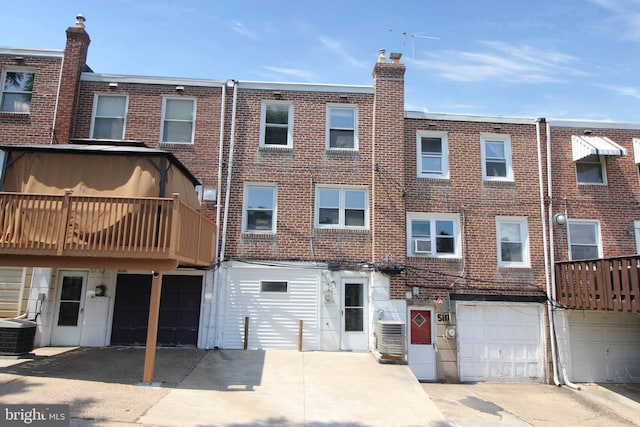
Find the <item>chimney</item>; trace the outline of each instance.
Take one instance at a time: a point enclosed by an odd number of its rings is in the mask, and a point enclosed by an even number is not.
[[[379,49],[378,63],[384,63],[386,62],[386,58],[385,56],[386,50],[384,49]]]
[[[395,53],[393,52],[389,54],[391,61],[392,64],[399,64],[402,56],[402,53]]]
[[[66,32],[67,38],[62,66],[60,86],[58,98],[56,117],[54,132],[54,143],[65,144],[73,137],[72,132],[77,99],[80,86],[80,75],[86,68],[86,62],[90,40],[88,33],[86,32],[84,22],[87,20],[79,13],[76,18],[76,22],[74,26],[67,28]]]

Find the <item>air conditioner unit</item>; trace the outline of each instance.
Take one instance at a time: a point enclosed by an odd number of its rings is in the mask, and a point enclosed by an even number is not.
[[[376,346],[376,350],[380,353],[383,360],[404,361],[406,356],[406,325],[402,322],[399,321],[379,320],[377,324],[376,335],[377,339]]]
[[[414,253],[421,254],[427,254],[431,253],[431,240],[427,239],[415,239],[414,242]]]

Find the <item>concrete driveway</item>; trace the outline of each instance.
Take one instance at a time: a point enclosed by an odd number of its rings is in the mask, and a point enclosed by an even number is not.
[[[485,383],[453,384],[423,383],[422,387],[441,411],[449,423],[454,426],[609,426],[625,426],[640,425],[640,384],[613,384],[609,385],[587,384],[580,384],[580,390],[543,384]]]

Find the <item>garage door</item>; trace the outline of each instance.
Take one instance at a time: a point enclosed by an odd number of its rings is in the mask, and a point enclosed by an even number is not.
[[[633,313],[620,313],[570,310],[569,315],[569,334],[571,354],[571,364],[568,370],[572,381],[579,382],[640,382],[640,316]]]
[[[539,304],[487,304],[457,303],[458,352],[460,376],[460,381],[497,381],[520,382],[539,382],[544,379],[543,322],[542,310],[543,306]]]
[[[202,276],[164,275],[163,280],[160,307],[157,344],[161,346],[197,346],[201,302]],[[150,275],[138,275],[122,274],[118,275],[111,341],[111,345],[145,345],[148,321],[148,311],[152,280]]]
[[[317,336],[318,276],[314,270],[276,268],[270,269],[233,267],[228,270],[228,285],[224,321],[223,348],[240,349],[244,347],[244,332],[245,318],[248,318],[248,349],[296,349],[298,344],[299,321],[303,320],[303,349],[313,350],[317,349]]]

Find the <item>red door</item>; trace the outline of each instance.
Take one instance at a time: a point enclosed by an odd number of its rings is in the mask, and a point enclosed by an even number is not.
[[[410,312],[410,329],[411,344],[425,344],[429,345],[432,343],[431,330],[431,311],[427,310],[412,310]]]

